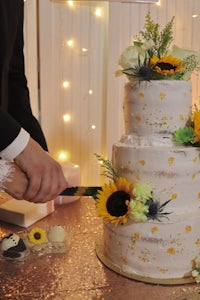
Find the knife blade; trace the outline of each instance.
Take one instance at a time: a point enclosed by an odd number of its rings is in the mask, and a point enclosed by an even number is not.
[[[81,186],[74,186],[76,187],[71,187],[67,188],[63,191],[60,194],[60,195],[65,196],[91,196],[95,199],[98,192],[102,190],[103,189],[99,186],[93,186],[89,187]]]

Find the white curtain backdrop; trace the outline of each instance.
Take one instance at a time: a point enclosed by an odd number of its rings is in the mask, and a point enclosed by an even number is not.
[[[195,18],[191,15],[200,13],[200,0],[162,0],[160,5],[98,1],[81,1],[81,5],[71,7],[67,4],[54,3],[48,0],[38,1],[39,7],[39,53],[40,105],[41,121],[49,146],[51,154],[57,159],[61,151],[67,155],[66,159],[80,165],[82,176],[82,183],[90,185],[98,184],[104,180],[100,174],[102,169],[94,156],[94,152],[111,159],[112,144],[118,140],[123,132],[122,102],[123,98],[123,87],[126,78],[116,78],[114,74],[118,67],[118,58],[121,52],[130,44],[132,39],[143,28],[146,14],[150,11],[153,19],[159,23],[162,28],[175,15],[174,34],[174,42],[180,46],[200,51],[200,40],[199,35],[200,17]],[[37,100],[34,104],[37,93],[37,70],[36,47],[31,46],[32,40],[36,34],[35,26],[30,19],[35,20],[36,16],[34,11],[35,0],[26,0],[26,20],[25,25],[26,51],[27,73],[31,90],[34,110],[37,111]],[[199,104],[200,90],[199,74],[192,76],[193,88],[192,96],[194,101]],[[63,121],[63,114],[67,120]]]

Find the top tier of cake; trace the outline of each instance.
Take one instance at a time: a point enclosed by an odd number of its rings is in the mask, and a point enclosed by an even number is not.
[[[141,142],[143,144],[142,140],[144,139],[147,146],[152,144],[154,140],[165,141],[172,138],[172,133],[180,127],[184,127],[188,119],[191,108],[191,83],[186,81],[170,80],[154,80],[149,82],[145,81],[139,82],[130,82],[125,84],[125,93],[123,109],[124,110],[125,132],[124,138],[131,143],[134,143],[134,139],[137,139],[137,144]],[[150,144],[147,143],[148,139]],[[123,142],[127,142],[124,139]]]

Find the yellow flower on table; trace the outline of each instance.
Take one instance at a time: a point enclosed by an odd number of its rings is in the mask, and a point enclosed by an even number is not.
[[[39,227],[34,227],[36,228],[31,229],[27,236],[30,243],[35,244],[42,244],[46,242],[46,231],[43,229]]]

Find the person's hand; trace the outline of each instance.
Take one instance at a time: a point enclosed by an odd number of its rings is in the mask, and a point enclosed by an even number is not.
[[[10,195],[16,199],[23,199],[23,196],[27,189],[28,185],[28,180],[25,174],[26,173],[23,173],[17,165],[13,164],[12,165],[12,170],[8,177],[8,178],[4,183],[4,190]]]
[[[22,152],[16,157],[14,161],[19,167],[26,175],[29,181],[27,189],[23,197],[26,200],[37,203],[42,203],[55,198],[67,187],[67,183],[61,168],[60,164],[50,157],[50,155],[42,149],[40,145],[30,138],[28,144]]]

